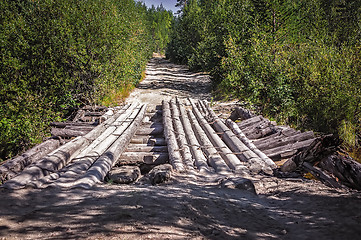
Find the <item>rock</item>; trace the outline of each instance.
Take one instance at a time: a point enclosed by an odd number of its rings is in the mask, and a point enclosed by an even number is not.
[[[252,193],[256,194],[255,186],[254,186],[253,182],[249,179],[244,178],[240,177],[236,177],[232,178],[225,178],[221,180],[220,184],[222,188],[227,188],[244,190],[248,191]]]
[[[122,166],[111,170],[108,174],[108,177],[112,182],[120,184],[126,184],[134,182],[141,176],[141,173],[139,167],[135,166]]]
[[[149,173],[149,178],[150,180],[153,185],[163,183],[169,180],[170,180],[173,169],[171,165],[169,164],[164,164],[154,167]]]

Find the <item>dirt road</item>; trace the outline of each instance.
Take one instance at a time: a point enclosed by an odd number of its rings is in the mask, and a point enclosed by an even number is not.
[[[361,234],[361,194],[357,192],[331,189],[316,181],[298,178],[279,178],[260,175],[253,178],[257,194],[237,189],[220,188],[220,175],[203,175],[195,174],[175,174],[169,183],[153,186],[147,183],[139,183],[132,185],[121,185],[101,184],[89,190],[80,189],[62,190],[56,188],[36,189],[29,188],[15,191],[0,189],[0,239],[357,239]],[[185,67],[172,64],[162,59],[156,58],[151,61],[148,67],[146,78],[130,96],[127,102],[138,101],[158,106],[163,99],[169,100],[173,96],[210,99],[210,82],[208,76],[187,71]]]

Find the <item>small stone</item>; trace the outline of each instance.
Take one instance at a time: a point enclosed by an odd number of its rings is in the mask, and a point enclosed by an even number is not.
[[[220,182],[222,188],[227,188],[245,190],[251,192],[255,194],[256,194],[256,192],[255,187],[253,183],[250,179],[239,177],[236,177],[232,178],[226,178],[221,180],[221,184]]]
[[[121,166],[123,167],[118,167],[113,169],[108,173],[108,177],[112,182],[120,184],[126,184],[134,182],[140,177],[141,173],[139,167],[135,166]]]
[[[169,164],[163,164],[153,168],[149,173],[149,178],[151,182],[153,185],[163,183],[170,180],[173,169],[171,165]]]

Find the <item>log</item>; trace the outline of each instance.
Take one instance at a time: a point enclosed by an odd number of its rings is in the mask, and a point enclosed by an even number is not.
[[[273,161],[265,154],[261,151],[245,136],[236,123],[229,119],[227,119],[226,122],[226,124],[234,133],[247,147],[261,158],[264,162],[269,163],[270,166],[271,164],[273,168],[275,168],[274,163],[272,164]]]
[[[265,137],[259,139],[255,139],[251,141],[257,146],[261,144],[269,142],[276,141],[283,138],[293,136],[298,134],[302,132],[298,131],[297,131],[294,129],[288,127],[286,128],[285,128],[277,130],[278,132],[275,133]],[[276,127],[276,129],[278,128],[280,127]]]
[[[248,174],[248,171],[244,164],[241,163],[237,156],[233,153],[216,133],[214,130],[201,114],[198,109],[194,102],[190,100],[194,114],[207,136],[210,140],[211,142],[218,150],[220,154],[230,169],[236,170],[242,174]]]
[[[251,126],[256,125],[260,122],[261,122],[265,119],[260,115],[253,117],[242,121],[242,122],[237,123],[240,129],[242,130],[246,128]]]
[[[265,142],[261,144],[257,144],[257,148],[261,150],[265,150],[274,148],[287,145],[292,143],[299,142],[315,138],[314,133],[311,131],[307,131],[309,132],[299,133],[299,134],[288,137],[283,137],[275,138],[269,141]]]
[[[169,103],[163,100],[162,104],[163,106],[163,113],[164,135],[167,143],[169,156],[170,163],[171,163],[175,171],[182,172],[186,171],[182,161],[182,160],[179,147],[174,132],[169,104]]]
[[[178,146],[180,147],[182,156],[183,157],[184,165],[186,166],[187,170],[194,170],[194,161],[185,135],[184,128],[180,119],[179,110],[176,105],[174,100],[173,98],[170,102],[171,109],[172,114],[172,118],[174,125],[175,130],[177,134]]]
[[[87,132],[83,131],[74,130],[63,128],[52,128],[51,131],[51,135],[54,137],[70,138],[79,136],[83,136],[86,135]]]
[[[129,144],[126,149],[126,151],[131,152],[168,152],[168,150],[167,146],[149,146],[145,144]]]
[[[117,163],[118,166],[123,165],[144,164],[157,165],[164,164],[169,162],[169,157],[168,153],[160,152],[147,152],[149,153],[141,152],[124,152],[120,157]]]
[[[104,180],[105,177],[110,170],[114,165],[124,151],[126,146],[130,141],[130,140],[135,133],[143,118],[146,109],[146,105],[143,106],[138,113],[136,117],[132,122],[124,131],[119,137],[108,149],[104,154],[102,154],[83,176],[75,182],[73,188],[78,188],[76,187],[87,189],[91,188],[94,184],[99,183]],[[117,132],[118,128],[115,132]]]
[[[166,146],[167,143],[166,142],[164,138],[150,137],[143,137],[137,136],[133,138],[132,139],[130,143],[135,144],[146,144],[148,146]]]
[[[98,122],[85,122],[87,123],[81,122],[53,122],[49,124],[51,125],[50,126],[58,128],[63,128],[71,126],[84,127],[88,127],[86,126],[93,127],[93,128],[98,125]]]
[[[184,127],[184,130],[186,134],[186,136],[189,142],[190,148],[192,152],[192,154],[195,160],[195,164],[200,171],[209,171],[207,160],[201,149],[201,146],[197,139],[195,134],[191,126],[191,124],[184,107],[180,102],[178,98],[177,99],[177,103],[180,111],[180,115],[182,123]]]
[[[67,143],[55,150],[47,156],[43,158],[34,164],[30,165],[24,169],[22,173],[10,180],[5,183],[3,187],[11,189],[18,189],[23,188],[26,184],[50,174],[51,173],[56,171],[66,165],[72,158],[76,154],[90,144],[90,142],[97,138],[107,127],[107,125],[115,121],[116,115],[115,115],[94,129],[83,137],[78,137]]]
[[[14,177],[21,172],[24,168],[37,161],[46,155],[53,151],[60,146],[60,140],[51,138],[45,141],[28,150],[19,156],[16,157],[7,161],[0,166],[0,182],[3,183],[8,180]]]
[[[312,166],[313,165],[307,162],[303,162],[302,167],[309,172],[315,177],[321,181],[326,185],[330,187],[338,188],[342,188],[342,186],[334,179],[327,174],[321,171],[318,167]]]
[[[221,157],[216,149],[213,145],[211,141],[207,136],[205,132],[200,125],[192,111],[193,110],[187,109],[187,112],[194,132],[199,142],[202,147],[202,149],[206,156],[208,160],[208,164],[215,169],[216,172],[221,173],[229,173],[230,168],[228,166]]]
[[[164,135],[164,128],[163,126],[161,127],[150,128],[144,127],[146,128],[141,127],[141,128],[137,130],[136,135],[147,135],[160,136]]]
[[[296,152],[301,151],[309,146],[315,140],[313,139],[309,139],[304,141],[289,144],[287,145],[274,148],[265,150],[263,151],[267,156],[275,161],[276,160],[278,160],[290,157],[290,152],[292,156],[292,153]]]
[[[238,119],[239,118],[244,119],[242,120],[252,118],[256,116],[256,115],[249,110],[241,107],[237,107],[231,114],[231,118],[230,119],[234,121]]]
[[[266,162],[263,160],[256,154],[247,147],[228,127],[218,118],[210,107],[208,107],[207,110],[212,117],[213,125],[216,130],[223,133],[222,137],[223,140],[232,151],[240,154],[237,155],[242,161],[251,163],[254,167],[253,171],[259,172],[262,169],[265,173],[272,174],[273,172],[272,168],[276,168],[275,162],[271,161]],[[205,104],[207,103],[202,103]]]
[[[85,112],[84,116],[87,117],[100,117],[105,113],[103,112],[92,112],[86,111],[88,112]]]

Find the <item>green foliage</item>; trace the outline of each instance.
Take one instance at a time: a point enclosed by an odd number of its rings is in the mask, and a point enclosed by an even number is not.
[[[192,68],[210,71],[214,82],[224,95],[241,98],[259,106],[265,114],[281,121],[322,132],[339,133],[348,146],[355,146],[359,140],[361,129],[361,64],[360,60],[361,38],[361,2],[354,0],[350,1],[336,0],[299,0],[295,1],[261,0],[213,0],[207,1],[193,0],[184,5],[182,13],[176,21],[172,39],[168,46],[167,56],[174,61],[188,64]]]
[[[143,4],[132,0],[2,0],[0,6],[0,160],[16,155],[20,151],[42,140],[50,121],[59,120],[81,105],[100,103],[111,95],[130,88],[138,83],[145,66],[155,47],[151,30],[152,22],[148,19],[154,17]],[[166,44],[167,40],[157,39],[162,45]],[[172,14],[168,13],[167,18]]]

